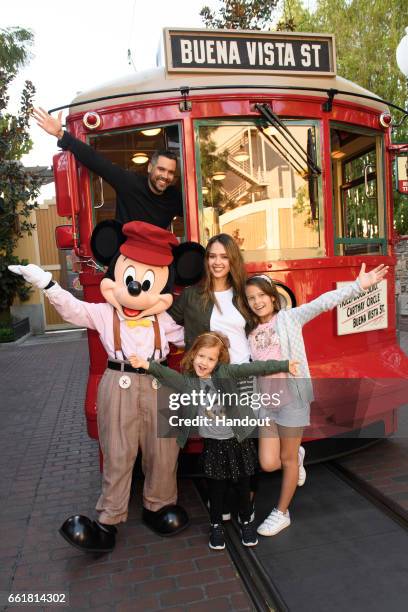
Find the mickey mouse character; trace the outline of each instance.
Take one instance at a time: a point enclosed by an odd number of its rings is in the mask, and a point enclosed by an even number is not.
[[[171,292],[173,281],[181,285],[194,284],[202,274],[204,249],[197,243],[179,243],[171,232],[144,222],[131,222],[124,225],[114,221],[103,221],[93,231],[91,246],[96,259],[109,267],[99,287],[106,303],[90,303],[79,300],[52,280],[51,274],[32,264],[25,266],[8,266],[12,272],[22,275],[26,281],[43,290],[60,315],[68,322],[97,331],[108,356],[107,367],[99,384],[97,400],[97,415],[99,439],[104,463],[101,495],[96,506],[99,516],[95,522],[82,515],[72,516],[65,521],[59,532],[74,547],[89,552],[108,552],[114,549],[117,530],[115,525],[127,520],[132,471],[139,447],[142,453],[142,467],[145,474],[142,521],[160,536],[172,536],[188,526],[188,516],[184,509],[176,504],[177,496],[176,470],[179,450],[175,438],[159,438],[157,432],[157,382],[141,368],[133,368],[126,358],[136,352],[146,359],[164,360],[169,352],[169,341],[179,345],[184,344],[184,331],[165,311],[174,301]]]

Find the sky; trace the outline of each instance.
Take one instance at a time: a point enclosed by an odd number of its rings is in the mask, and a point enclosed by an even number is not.
[[[19,96],[25,79],[31,80],[36,88],[35,104],[47,109],[66,104],[72,100],[78,92],[134,72],[154,67],[160,38],[164,27],[204,27],[198,13],[205,4],[213,8],[217,6],[217,0],[127,0],[118,0],[109,3],[102,0],[74,0],[64,3],[53,0],[3,0],[1,8],[1,27],[18,26],[31,29],[34,34],[33,57],[26,67],[21,71],[10,89],[9,111],[15,111],[18,106]],[[44,133],[33,121],[31,131],[34,146],[31,152],[21,160],[26,165],[51,165],[53,155],[57,150],[55,138]],[[43,188],[44,197],[51,197],[53,185]],[[130,47],[133,65],[129,65],[127,53]]]

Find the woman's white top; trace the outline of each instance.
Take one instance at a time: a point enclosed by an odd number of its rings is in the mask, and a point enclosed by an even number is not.
[[[233,289],[230,288],[224,291],[218,291],[214,293],[220,309],[215,304],[211,313],[210,326],[211,331],[217,331],[222,333],[228,337],[230,343],[230,347],[229,351],[231,363],[237,364],[250,362],[250,353],[249,344],[245,332],[246,321],[240,312],[234,305],[232,300],[233,296]]]

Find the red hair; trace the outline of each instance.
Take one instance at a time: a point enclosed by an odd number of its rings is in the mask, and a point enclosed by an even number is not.
[[[196,374],[193,366],[193,362],[200,349],[217,347],[219,350],[218,359],[218,363],[229,363],[230,359],[228,350],[230,345],[228,338],[222,333],[210,331],[199,335],[194,342],[190,349],[186,352],[181,361],[181,369],[188,374]]]

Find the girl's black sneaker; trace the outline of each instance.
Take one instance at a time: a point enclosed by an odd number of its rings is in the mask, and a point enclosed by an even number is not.
[[[225,549],[225,545],[224,532],[222,524],[210,524],[210,532],[209,547],[214,550],[221,550]]]
[[[256,533],[255,525],[253,521],[248,521],[241,524],[241,530],[242,544],[249,547],[257,545],[258,541]]]

